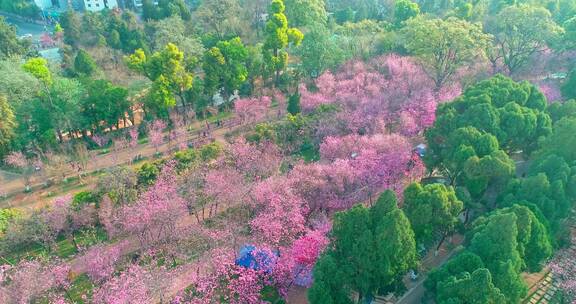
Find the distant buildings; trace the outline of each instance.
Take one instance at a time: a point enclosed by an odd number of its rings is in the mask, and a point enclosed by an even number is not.
[[[42,10],[51,11],[64,11],[68,9],[81,10],[89,11],[94,12],[100,11],[104,9],[114,9],[118,7],[118,0],[34,0],[35,4]],[[138,0],[129,0],[134,2],[135,6]],[[139,1],[141,4],[142,0]]]
[[[143,2],[145,1],[141,0],[133,0],[133,4],[135,8],[139,8],[143,6]],[[156,5],[158,5],[158,1],[156,0],[155,0],[152,2]]]
[[[87,11],[95,12],[100,11],[104,9],[113,9],[118,7],[118,4],[116,0],[84,0],[84,9]]]
[[[53,6],[52,0],[34,0],[35,4],[42,10],[50,8]]]

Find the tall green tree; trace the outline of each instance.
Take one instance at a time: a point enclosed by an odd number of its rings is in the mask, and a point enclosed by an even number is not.
[[[149,56],[141,48],[127,58],[128,67],[144,75],[155,83],[150,96],[156,96],[159,94],[165,97],[165,93],[154,90],[159,90],[163,91],[167,89],[174,95],[178,96],[183,106],[186,106],[186,97],[185,92],[192,88],[193,76],[186,68],[186,59],[183,52],[174,44],[168,43],[164,49]],[[163,104],[169,107],[173,102],[167,102],[166,98],[162,98],[157,104]],[[168,99],[174,100],[174,97]]]
[[[110,127],[117,126],[120,120],[126,120],[126,114],[131,115],[131,104],[128,98],[128,91],[124,88],[115,86],[110,82],[106,80],[89,81],[86,87],[86,97],[81,100],[81,109],[85,127],[92,131]]]
[[[458,277],[452,276],[446,280],[441,282],[438,287],[438,293],[436,299],[439,304],[463,303],[476,304],[483,304],[487,303],[496,304],[502,304],[506,303],[506,298],[502,293],[493,283],[492,276],[489,270],[484,268],[480,268],[470,273],[465,273]]]
[[[562,96],[567,99],[576,99],[576,68],[573,68],[568,75],[566,79],[561,88]]]
[[[74,61],[74,68],[75,72],[81,76],[85,76],[89,77],[94,75],[97,70],[97,66],[95,62],[89,54],[85,50],[80,49],[77,54]]]
[[[6,59],[8,57],[16,55],[21,55],[25,54],[30,44],[25,40],[19,40],[16,35],[16,28],[7,23],[6,22],[3,16],[0,16],[0,60]]]
[[[223,89],[225,95],[230,96],[235,90],[239,89],[241,85],[247,81],[248,76],[247,63],[248,51],[239,37],[226,41],[220,41],[213,47],[204,54],[203,69],[205,74],[204,81],[204,86],[206,93],[210,96],[214,95],[219,89]]]
[[[394,23],[396,27],[400,27],[404,21],[417,16],[421,12],[418,4],[409,0],[399,0],[395,1],[394,10]]]
[[[0,94],[0,117],[3,117],[0,121],[0,158],[4,159],[4,157],[10,149],[11,142],[15,134],[16,122],[12,107],[10,105],[6,97]]]
[[[285,0],[286,10],[286,15],[292,24],[297,27],[306,27],[311,26],[315,24],[325,25],[327,23],[328,17],[325,6],[325,0]]]
[[[524,263],[518,250],[518,228],[517,223],[518,217],[513,213],[498,213],[491,216],[486,220],[480,220],[474,230],[475,234],[471,241],[470,247],[470,251],[478,255],[482,260],[492,275],[495,285],[506,297],[509,303],[516,303],[527,293],[526,283],[521,279],[520,272]]]
[[[445,20],[439,19],[430,19],[420,16],[407,21],[402,32],[405,41],[404,46],[410,53],[418,57],[422,62],[426,68],[430,77],[435,81],[436,89],[440,89],[444,84],[452,80],[453,77],[458,69],[476,60],[485,56],[484,50],[490,41],[491,37],[483,32],[481,25],[472,23],[452,17]]]
[[[463,202],[457,199],[454,189],[451,187],[447,187],[442,184],[431,184],[423,186],[418,183],[413,183],[406,188],[404,192],[404,210],[414,230],[417,240],[422,243],[427,243],[433,241],[436,233],[442,234],[443,238],[453,231],[458,220],[458,216],[463,209]]]
[[[82,25],[81,20],[79,16],[74,10],[69,10],[61,16],[59,22],[64,31],[64,42],[69,45],[76,47],[79,45],[81,37]]]
[[[350,303],[349,291],[353,291],[359,294],[361,301],[373,296],[404,289],[402,278],[407,271],[417,266],[417,259],[414,235],[409,222],[402,210],[397,207],[396,197],[391,191],[387,191],[380,197],[372,208],[368,209],[362,205],[358,205],[347,211],[336,214],[333,227],[332,240],[330,247],[318,263],[314,270],[315,280],[308,296],[311,303]]]
[[[505,155],[504,151],[512,152],[521,150],[528,155],[538,148],[538,142],[552,132],[550,115],[544,111],[546,107],[546,98],[540,91],[528,82],[516,82],[502,75],[498,75],[489,79],[477,83],[466,90],[463,95],[450,103],[441,104],[437,110],[437,118],[433,127],[426,130],[426,136],[429,147],[429,151],[425,158],[426,165],[430,169],[438,168],[445,171],[451,178],[453,182],[457,182],[458,177],[466,171],[467,161],[475,155],[479,157],[468,164],[467,172],[470,178],[474,181],[474,175],[481,173],[477,169],[490,169],[481,174],[484,180],[479,185],[485,184],[488,175],[498,178],[505,175],[491,173],[504,173],[512,169],[513,164]],[[481,195],[482,191],[476,193]]]
[[[268,72],[275,75],[275,83],[278,84],[280,75],[286,68],[288,63],[288,53],[286,49],[290,43],[295,45],[299,45],[303,39],[304,35],[297,28],[288,28],[288,20],[285,14],[285,6],[283,0],[273,0],[270,6],[269,15],[269,19],[266,24],[265,33],[265,41],[262,49],[265,66]]]
[[[533,54],[543,51],[549,44],[554,42],[562,32],[562,28],[555,23],[549,11],[542,7],[526,5],[516,5],[506,7],[497,15],[487,20],[489,20],[485,26],[487,31],[494,35],[494,43],[496,48],[494,60],[501,60],[504,65],[510,74],[514,74],[518,69],[525,65]]]
[[[301,44],[296,53],[301,58],[301,67],[306,76],[317,77],[328,69],[335,68],[351,56],[342,49],[342,47],[338,41],[324,25],[318,25],[310,27]]]

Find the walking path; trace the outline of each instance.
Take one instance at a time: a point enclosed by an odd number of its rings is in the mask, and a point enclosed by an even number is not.
[[[150,143],[138,145],[136,148],[128,148],[121,151],[98,155],[99,151],[90,151],[90,160],[82,174],[85,175],[124,164],[129,164],[137,156],[149,158],[154,156],[156,152],[165,153],[174,151],[180,142],[185,142],[189,145],[196,147],[212,141],[225,142],[225,134],[238,128],[243,127],[235,118],[231,118],[222,122],[220,126],[211,123],[210,129],[204,137],[203,134],[207,130],[203,128],[204,122],[196,122],[191,127],[196,127],[194,132],[188,132],[186,137],[176,142],[166,142],[156,149]],[[22,178],[1,181],[0,193],[8,197],[22,193],[25,187],[24,182]],[[63,174],[68,178],[78,176],[78,173],[70,165]],[[50,177],[44,177],[41,181],[37,181],[32,186],[32,190],[41,189],[46,181]],[[0,208],[10,207],[8,206],[26,207],[30,205],[8,204],[9,197],[7,200],[0,202]]]

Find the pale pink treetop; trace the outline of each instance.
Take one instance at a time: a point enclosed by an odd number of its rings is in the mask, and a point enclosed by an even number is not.
[[[4,160],[6,164],[18,168],[25,168],[28,166],[28,162],[26,157],[25,156],[22,152],[16,151],[17,152],[13,152],[6,156]]]
[[[128,243],[127,241],[120,241],[110,245],[97,245],[90,248],[84,255],[82,259],[86,267],[86,271],[91,280],[96,282],[100,282],[106,279],[114,273],[116,264],[122,256],[124,249]]]
[[[130,129],[129,133],[130,141],[129,139],[129,144],[130,148],[134,148],[137,147],[138,143],[138,136],[139,138],[138,129],[135,127],[134,127]]]
[[[285,179],[278,177],[271,177],[255,185],[252,192],[253,199],[252,204],[256,210],[256,216],[250,223],[256,237],[266,243],[276,246],[291,243],[295,237],[305,230],[305,215],[309,212],[303,200],[299,197],[288,187]]]
[[[263,178],[271,175],[277,172],[280,166],[282,160],[282,156],[277,146],[272,143],[266,142],[259,144],[248,143],[244,138],[238,138],[230,147],[230,156],[236,168],[239,172],[243,172],[246,176],[254,178]]]
[[[242,123],[253,123],[262,120],[266,116],[267,112],[270,107],[271,103],[271,98],[267,96],[263,96],[259,98],[243,98],[239,99],[234,102],[234,110],[236,114],[240,119]]]
[[[117,218],[124,230],[129,233],[138,236],[143,245],[164,240],[173,236],[177,220],[188,213],[186,202],[182,199],[178,193],[178,185],[176,180],[175,163],[170,161],[162,169],[155,184],[148,188],[148,190],[141,195],[136,203],[131,205],[123,206]]]
[[[165,122],[161,120],[154,120],[148,127],[148,135],[150,142],[155,148],[156,150],[160,147],[159,146],[163,144],[164,140],[164,136],[163,132],[166,127],[167,126]]]
[[[98,145],[99,147],[103,147],[104,146],[109,142],[109,138],[107,136],[103,136],[96,134],[95,133],[92,137],[92,141]]]
[[[125,304],[140,303],[153,303],[153,298],[147,283],[149,282],[151,276],[149,272],[141,266],[135,265],[131,265],[127,270],[123,272],[118,276],[112,278],[99,287],[94,293],[93,298],[95,303]]]

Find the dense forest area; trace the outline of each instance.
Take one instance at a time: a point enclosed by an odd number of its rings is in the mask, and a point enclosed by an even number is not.
[[[574,206],[576,190],[576,1],[428,0],[144,0],[139,8],[131,0],[112,10],[63,12],[39,41],[58,50],[59,59],[44,58],[37,41],[17,36],[16,28],[0,18],[0,175],[0,303],[228,303],[232,304],[283,303],[339,304],[356,303],[571,303],[576,300],[576,262],[574,258]],[[33,1],[0,1],[0,11],[38,19],[39,12]]]

